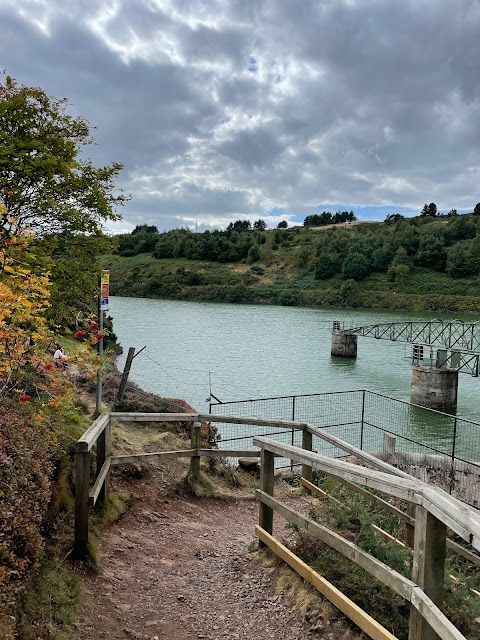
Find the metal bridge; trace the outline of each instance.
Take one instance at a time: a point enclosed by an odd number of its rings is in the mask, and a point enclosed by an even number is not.
[[[479,376],[480,336],[480,322],[468,323],[460,320],[446,321],[436,319],[429,321],[399,322],[372,324],[360,326],[349,325],[338,321],[333,321],[333,328],[334,332],[413,344],[412,364],[435,366],[439,368],[456,370],[468,373],[474,376]]]

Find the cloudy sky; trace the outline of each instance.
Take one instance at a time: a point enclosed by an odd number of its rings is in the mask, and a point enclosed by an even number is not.
[[[0,67],[22,84],[40,86],[52,95],[69,98],[72,113],[83,115],[95,128],[96,147],[87,150],[96,165],[116,160],[125,165],[119,184],[133,197],[123,210],[124,220],[114,228],[129,231],[137,224],[155,224],[160,231],[187,225],[193,228],[225,227],[231,220],[264,218],[271,228],[281,220],[300,224],[306,215],[321,210],[353,209],[360,219],[383,219],[388,212],[418,213],[424,203],[434,201],[440,210],[471,210],[480,199],[480,0],[168,0],[0,0]]]

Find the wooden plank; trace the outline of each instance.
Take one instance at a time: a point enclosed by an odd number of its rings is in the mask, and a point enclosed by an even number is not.
[[[287,520],[306,530],[310,534],[318,538],[356,564],[360,566],[406,600],[410,600],[411,589],[417,585],[354,544],[326,527],[298,513],[262,491],[257,489],[256,498],[270,506]]]
[[[87,451],[76,451],[76,458],[75,497],[75,526],[74,533],[76,554],[80,557],[86,557],[89,531],[89,494],[90,472],[90,453]]]
[[[198,420],[208,422],[230,423],[248,425],[265,426],[275,428],[303,430],[307,428],[307,423],[295,421],[272,419],[253,417],[207,414],[200,413],[198,416]]]
[[[421,501],[421,496],[415,495],[423,485],[421,481],[414,479],[410,476],[406,479],[363,467],[350,463],[330,458],[319,454],[301,450],[297,447],[280,443],[266,437],[253,437],[254,446],[265,448],[278,455],[292,459],[301,464],[311,464],[314,469],[319,469],[332,475],[342,477],[353,482],[378,489],[382,491],[413,502]]]
[[[396,515],[399,519],[408,523],[414,525],[414,518],[410,516],[385,500],[377,496],[355,483],[349,481],[342,478],[336,477],[335,479],[340,483],[358,493],[367,499],[375,503],[391,513]]]
[[[381,528],[376,525],[372,524],[372,528],[374,532],[378,534],[382,539],[388,542],[393,542],[398,546],[402,548],[405,548],[405,543],[399,540]]]
[[[278,455],[290,458],[301,464],[311,464],[314,469],[319,469],[336,477],[340,477],[353,482],[378,489],[384,492],[407,500],[413,503],[423,505],[429,512],[468,542],[476,549],[480,550],[480,513],[473,508],[459,501],[437,487],[433,487],[411,477],[405,478],[362,467],[343,461],[329,458],[322,455],[305,451],[297,447],[280,443],[266,437],[253,437],[253,445],[264,448]]]
[[[187,450],[182,450],[157,452],[129,455],[111,456],[111,465],[116,465],[128,463],[137,463],[148,461],[157,458],[172,458],[189,457],[197,455],[204,457],[243,457],[260,458],[260,450],[241,450],[199,449],[197,450],[189,449]]]
[[[245,457],[252,458],[258,458],[260,461],[261,454],[261,450],[253,450],[231,449],[198,449],[198,455],[206,457],[218,457],[241,458]]]
[[[89,505],[95,505],[95,504],[100,493],[103,485],[108,474],[110,469],[111,459],[107,458],[104,463],[98,475],[92,488],[89,493]]]
[[[310,493],[320,496],[318,497],[326,498],[330,500],[339,504],[342,504],[340,500],[329,494],[317,486],[302,477],[301,479],[301,483]]]
[[[274,455],[270,452],[266,450],[262,450],[261,455],[260,486],[262,493],[273,497],[274,489]],[[272,534],[273,530],[273,508],[265,502],[260,502],[259,509],[259,526],[269,534]],[[260,541],[259,545],[260,549],[263,545],[263,541]]]
[[[89,452],[92,448],[100,434],[109,422],[110,418],[110,413],[104,413],[97,417],[97,418],[76,443],[76,452]]]
[[[446,525],[420,505],[416,507],[414,552],[412,570],[412,579],[436,607],[441,607],[443,603],[444,591],[444,582],[446,551],[446,539],[447,529]],[[409,640],[438,640],[438,634],[423,615],[421,611],[411,606],[409,633]]]
[[[480,567],[480,556],[473,553],[463,547],[456,542],[448,538],[447,539],[447,548],[448,548],[455,553],[463,557],[469,561]]]
[[[411,475],[373,456],[327,432],[327,431],[310,424],[307,424],[307,430],[327,442],[335,446],[356,457],[374,468],[387,473],[408,479],[412,479]]]
[[[305,429],[302,433],[302,448],[305,450],[312,451],[312,433]],[[302,478],[311,483],[313,476],[313,468],[309,465],[302,465]]]
[[[419,613],[423,617],[442,640],[466,640],[465,636],[451,623],[441,611],[426,595],[418,585],[412,591],[412,598],[411,603]]]
[[[255,532],[257,537],[308,582],[312,585],[326,597],[341,611],[348,617],[363,631],[373,640],[397,640],[396,637],[387,630],[342,593],[337,588],[316,572],[260,527],[256,525]]]
[[[111,466],[122,464],[147,462],[156,459],[156,458],[161,459],[188,457],[195,455],[195,451],[190,449],[188,450],[182,450],[162,452],[148,453],[133,455],[111,456]]]
[[[442,521],[449,528],[480,551],[480,514],[471,507],[450,496],[445,492],[438,488],[424,484],[421,491],[422,498],[421,503],[430,513]],[[475,545],[475,536],[478,535],[478,546]]]
[[[197,480],[199,479],[200,467],[200,457],[198,454],[198,449],[200,448],[201,440],[201,424],[197,421],[192,423],[191,432],[191,449],[194,450],[194,455],[191,456],[190,463],[190,473],[193,478]]]
[[[198,421],[198,414],[192,413],[144,413],[122,412],[112,412],[111,415],[112,419],[119,421],[140,422],[183,422]]]
[[[96,471],[97,477],[102,473],[106,460],[111,456],[111,429],[110,418],[99,436],[96,445]],[[98,493],[95,498],[95,503],[97,498],[101,501],[108,499],[110,490],[110,474],[109,472],[110,464],[109,464]]]

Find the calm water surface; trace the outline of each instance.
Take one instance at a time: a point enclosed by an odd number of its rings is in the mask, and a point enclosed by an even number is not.
[[[143,388],[166,397],[182,398],[199,411],[207,411],[210,392],[222,401],[343,390],[366,389],[409,401],[411,380],[410,349],[408,345],[369,338],[358,338],[358,353],[356,361],[330,357],[331,333],[326,321],[338,320],[358,324],[431,319],[448,316],[407,314],[359,310],[329,310],[291,307],[242,305],[111,297],[109,313],[114,319],[114,329],[125,351],[118,361],[118,368],[122,370],[129,347],[146,348],[133,362],[131,378]],[[480,422],[479,390],[480,379],[460,373],[457,414]]]

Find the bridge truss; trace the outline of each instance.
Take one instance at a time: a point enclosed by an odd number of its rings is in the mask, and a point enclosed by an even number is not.
[[[480,336],[480,322],[468,323],[458,320],[449,321],[433,320],[431,321],[422,321],[372,324],[360,326],[348,326],[337,321],[333,321],[333,331],[347,334],[412,344],[412,364],[429,365],[441,369],[448,369],[461,371],[475,376],[479,376]]]

